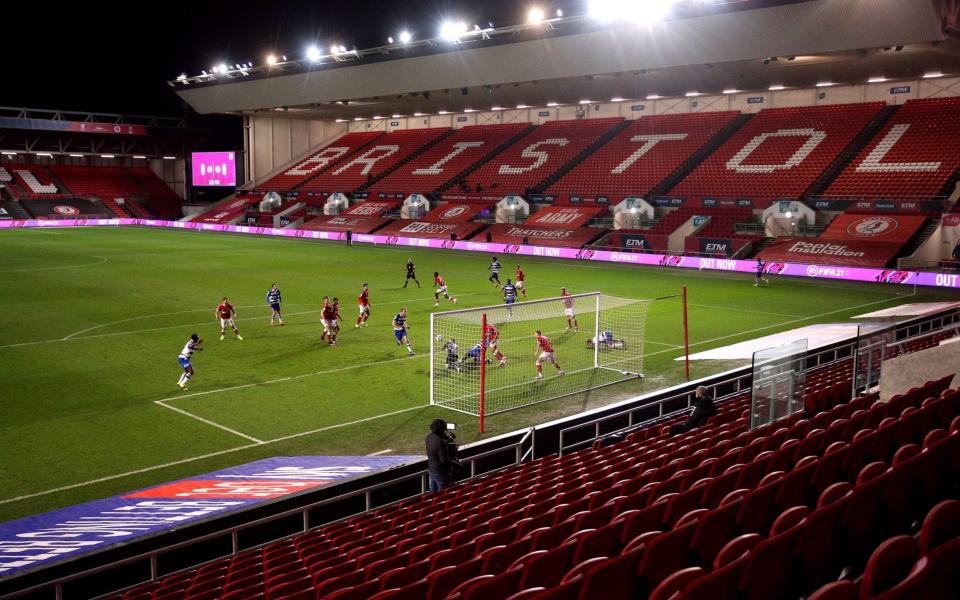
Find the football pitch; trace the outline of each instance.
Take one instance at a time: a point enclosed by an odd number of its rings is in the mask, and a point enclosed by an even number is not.
[[[487,281],[489,255],[393,247],[345,246],[337,243],[138,228],[10,230],[0,235],[0,409],[0,522],[270,456],[317,454],[420,454],[430,420],[438,416],[462,425],[467,443],[478,439],[476,418],[429,405],[429,320],[431,311],[501,303],[502,294]],[[644,348],[646,378],[497,415],[487,419],[485,438],[683,382],[681,307],[676,295],[688,286],[691,351],[699,351],[818,322],[842,321],[853,315],[902,303],[943,299],[947,293],[932,290],[774,278],[769,287],[754,288],[750,276],[520,257],[531,299],[557,296],[561,285],[575,293],[597,291],[627,298],[670,298],[650,303]],[[322,296],[340,296],[344,321],[337,348],[320,342],[319,310]],[[194,355],[195,375],[187,392],[177,389],[179,351],[194,331],[204,339],[204,351]],[[229,333],[222,342],[213,310],[224,295],[235,305],[242,342]],[[413,358],[394,342],[391,321],[402,305],[408,308]],[[270,327],[265,294],[273,281],[282,289],[286,327]],[[370,283],[372,313],[368,327],[355,330],[356,298],[363,282]],[[432,272],[439,270],[460,302],[433,308]],[[509,368],[535,375],[532,331],[528,348],[518,346]],[[693,378],[728,369],[738,363],[691,362]],[[422,288],[403,287],[405,258],[413,257]],[[505,280],[519,260],[502,256]]]

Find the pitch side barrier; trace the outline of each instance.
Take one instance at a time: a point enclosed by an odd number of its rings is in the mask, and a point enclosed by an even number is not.
[[[164,531],[153,536],[10,577],[0,577],[0,598],[56,599],[91,598],[117,591],[275,541],[373,509],[384,507],[427,492],[426,459],[381,472],[272,501],[252,508],[197,522],[175,531]],[[652,426],[690,409],[696,387],[703,384],[720,401],[751,389],[753,368],[745,366],[524,430],[503,435],[461,448],[460,456],[470,478],[479,477],[536,458],[573,451],[611,433]],[[905,341],[960,324],[960,309],[953,309],[904,321],[876,333],[889,332],[891,341]],[[806,369],[810,370],[856,357],[857,339],[841,341],[808,354]]]
[[[755,272],[756,261],[746,260],[620,252],[605,250],[492,243],[476,241],[430,239],[368,234],[353,234],[352,243],[405,247],[427,248],[589,261],[751,274]],[[960,289],[960,274],[854,267],[825,264],[813,264],[778,262],[769,261],[764,271],[769,275],[899,285]],[[0,229],[105,226],[132,226],[220,232],[332,241],[345,241],[345,232],[300,230],[197,222],[138,219],[79,219],[75,220],[0,220]]]

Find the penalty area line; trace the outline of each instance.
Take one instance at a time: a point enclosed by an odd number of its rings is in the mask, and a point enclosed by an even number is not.
[[[264,441],[236,430],[194,414],[182,409],[165,404],[163,400],[157,400],[153,402],[160,406],[214,427],[245,439],[260,445],[264,443]]]
[[[19,496],[0,500],[0,505],[25,500],[56,493],[145,473],[160,469],[172,467],[236,452],[251,449],[316,433],[371,421],[429,407],[431,405],[419,405],[392,412],[344,423],[337,424],[309,431],[260,442],[247,444],[197,456],[102,477],[95,479]]]

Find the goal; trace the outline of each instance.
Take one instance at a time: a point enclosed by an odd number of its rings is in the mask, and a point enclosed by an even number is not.
[[[643,376],[644,339],[650,299],[630,299],[593,292],[561,297],[431,314],[430,403],[479,417],[482,432],[484,417]],[[542,363],[543,379],[537,379],[536,363],[541,353],[534,334],[539,329],[549,340],[562,373],[547,359]]]

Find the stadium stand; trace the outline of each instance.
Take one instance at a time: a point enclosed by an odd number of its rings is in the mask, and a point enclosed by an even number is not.
[[[883,109],[884,103],[866,103],[762,110],[671,191],[672,195],[692,197],[722,197],[768,199],[801,197],[857,135]]]
[[[369,186],[407,161],[451,132],[448,128],[398,130],[385,134],[355,153],[330,166],[298,188],[305,191],[322,192],[352,192]]]
[[[372,189],[391,193],[401,192],[404,196],[413,193],[429,193],[437,190],[479,162],[490,156],[503,145],[529,129],[529,125],[522,123],[470,126],[459,129],[447,138],[377,183]]]
[[[382,136],[382,132],[355,132],[346,134],[328,145],[318,150],[306,159],[259,185],[257,189],[264,191],[273,191],[282,192],[292,190],[316,175],[350,158],[373,141]]]
[[[689,157],[726,126],[739,114],[735,111],[652,116],[638,119],[578,165],[546,189],[547,193],[555,195],[606,196],[615,201],[627,196],[643,196],[649,193],[655,186],[681,166]]]
[[[683,416],[633,432],[622,442],[544,458],[458,485],[444,492],[393,505],[135,588],[110,600],[233,598],[461,598],[629,598],[724,599],[797,598],[839,587],[862,598],[948,598],[959,582],[955,567],[960,548],[959,503],[954,500],[960,475],[960,390],[949,390],[951,375],[880,403],[875,393],[846,402],[824,401],[822,412],[796,414],[756,429],[748,429],[750,397],[740,394],[718,404],[719,413],[704,426],[682,437],[670,435],[670,426]],[[848,362],[820,369],[819,383],[849,383]],[[913,521],[922,522],[918,539],[910,536]],[[854,579],[836,579],[845,567]]]
[[[584,120],[552,121],[539,126],[532,132],[524,136],[499,155],[466,177],[466,189],[479,190],[504,195],[525,193],[539,184],[618,127],[626,127],[626,122],[619,118],[601,118]]]
[[[13,183],[17,184],[18,188],[10,188],[16,197],[27,198],[58,198],[69,197],[69,192],[59,187],[52,181],[50,173],[43,166],[20,164],[13,164],[6,167],[13,175]]]
[[[960,167],[960,98],[935,98],[920,100],[911,100],[900,107],[887,124],[837,179],[829,187],[825,195],[867,198],[880,197],[926,197],[950,194],[943,188]]]

